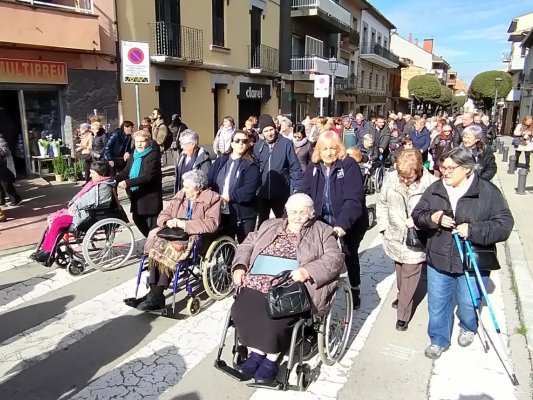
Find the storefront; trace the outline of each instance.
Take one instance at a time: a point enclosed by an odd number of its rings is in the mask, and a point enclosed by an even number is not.
[[[251,116],[259,117],[261,114],[261,104],[269,101],[271,97],[271,86],[268,84],[264,84],[244,82],[239,82],[238,101],[238,127],[243,128],[246,120]]]
[[[31,157],[39,154],[37,141],[46,136],[52,136],[53,138],[65,140],[62,121],[63,121],[62,90],[68,83],[67,70],[67,63],[35,60],[11,59],[0,58],[0,131],[10,147],[15,162],[17,173],[23,175],[34,170]]]

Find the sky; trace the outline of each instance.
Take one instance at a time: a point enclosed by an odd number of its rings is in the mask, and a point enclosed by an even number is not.
[[[485,0],[481,2],[474,0],[467,1],[461,0],[370,0],[371,4],[396,26],[398,34],[406,39],[411,32],[413,39],[417,37],[421,46],[424,39],[430,38],[434,39],[434,54],[441,56],[451,65],[451,71],[458,71],[458,78],[465,80],[468,86],[476,74],[487,70],[504,68],[508,65],[501,62],[503,52],[510,52],[511,42],[507,41],[508,35],[507,31],[513,18],[517,16],[533,12],[533,0]]]

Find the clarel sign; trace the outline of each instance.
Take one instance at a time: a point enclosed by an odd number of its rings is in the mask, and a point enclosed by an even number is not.
[[[239,92],[239,99],[244,100],[254,100],[267,101],[271,98],[270,91],[270,85],[266,84],[244,83],[240,83]]]
[[[68,84],[67,71],[67,64],[64,62],[57,62],[34,60],[8,59],[0,58],[0,82],[7,83],[32,83],[55,84]]]

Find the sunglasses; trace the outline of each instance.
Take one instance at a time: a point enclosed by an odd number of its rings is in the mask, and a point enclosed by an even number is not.
[[[247,144],[249,143],[249,139],[235,139],[234,138],[233,143],[238,143]]]

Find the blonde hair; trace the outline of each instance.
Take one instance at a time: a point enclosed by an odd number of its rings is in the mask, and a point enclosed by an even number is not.
[[[533,123],[533,117],[530,115],[526,116],[525,116],[522,121],[522,125],[527,125],[529,128]]]
[[[355,147],[350,147],[346,149],[346,154],[354,159],[357,163],[361,163],[363,159],[361,150]]]
[[[320,153],[326,143],[330,144],[336,147],[337,151],[337,159],[344,159],[346,156],[346,149],[344,145],[340,139],[339,135],[333,131],[327,131],[320,134],[317,140],[311,159],[313,163],[318,163],[322,161]]]
[[[134,139],[137,137],[141,137],[147,140],[150,140],[152,136],[151,135],[150,133],[144,130],[138,130],[132,135]]]
[[[399,176],[407,176],[413,174],[417,175],[417,182],[423,174],[423,168],[422,155],[418,149],[403,149],[399,154],[396,160],[396,169]]]

